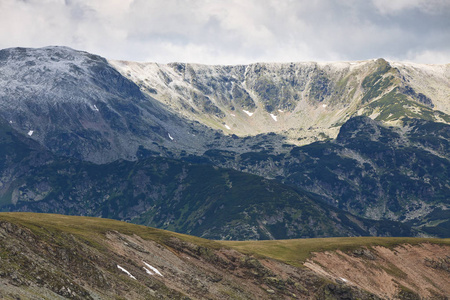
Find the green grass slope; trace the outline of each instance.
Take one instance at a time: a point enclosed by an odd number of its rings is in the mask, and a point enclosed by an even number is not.
[[[414,245],[428,243],[450,246],[450,239],[382,238],[342,238],[236,242],[228,241],[214,241],[109,219],[34,213],[0,213],[0,298],[5,299],[202,299],[292,299],[300,298],[341,299],[344,293],[347,299],[378,299],[374,295],[357,286],[335,281],[310,269],[304,268],[303,264],[313,253],[338,250],[346,252],[363,247],[382,246],[392,248],[399,245]],[[161,275],[150,274],[148,264],[160,271]],[[379,262],[371,261],[372,266]]]
[[[401,237],[340,237],[336,238],[324,238],[302,239],[283,240],[261,241],[219,241],[219,243],[227,247],[231,247],[243,253],[260,257],[269,257],[296,266],[301,267],[306,260],[311,257],[313,253],[318,252],[341,250],[342,251],[349,251],[365,247],[381,246],[389,248],[393,248],[402,244],[416,245],[424,243],[430,243],[442,245],[450,245],[450,239],[419,238]]]
[[[55,235],[62,232],[80,237],[95,245],[108,232],[113,230],[128,235],[136,235],[144,239],[155,241],[162,244],[166,243],[173,237],[208,248],[217,249],[223,247],[236,249],[241,252],[262,257],[270,257],[289,264],[300,266],[315,252],[339,250],[345,251],[370,246],[382,246],[391,248],[403,244],[433,243],[443,245],[450,245],[450,239],[421,238],[407,237],[341,237],[279,240],[251,241],[233,241],[211,240],[174,232],[111,219],[91,217],[73,216],[54,214],[19,212],[1,212],[0,220],[9,222],[26,227],[38,235]]]

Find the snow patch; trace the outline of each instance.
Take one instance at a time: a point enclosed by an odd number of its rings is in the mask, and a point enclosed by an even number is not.
[[[144,260],[143,262],[150,270],[151,268],[151,271],[149,270],[150,273],[152,271],[158,275],[163,277],[163,276],[159,271],[159,270],[145,262]]]
[[[34,132],[33,130],[30,130],[28,133],[29,136],[32,136]]]
[[[231,128],[226,124],[224,125],[226,129],[231,130]]]
[[[229,114],[234,117],[235,117],[235,114]]]
[[[273,121],[277,121],[277,116],[273,115],[275,114],[270,114],[270,116],[275,120]]]
[[[100,110],[95,106],[97,105],[93,105],[93,109],[98,112]]]
[[[324,108],[328,106],[326,104],[322,104],[323,109]]]
[[[243,112],[250,116],[251,116],[255,113],[250,112],[246,110],[243,110]]]
[[[348,280],[344,278],[340,277],[341,280],[345,282],[348,282]]]
[[[168,133],[168,137],[172,140],[174,140],[174,138],[169,134],[171,133]]]
[[[285,111],[278,109],[278,112],[283,113]]]
[[[131,277],[131,278],[136,280],[136,278],[128,271],[119,265],[117,265],[118,268],[125,273],[130,277]]]
[[[13,122],[14,121],[10,120],[9,123],[12,124]]]
[[[152,276],[155,275],[155,274],[145,267],[142,268],[146,271],[147,274]]]

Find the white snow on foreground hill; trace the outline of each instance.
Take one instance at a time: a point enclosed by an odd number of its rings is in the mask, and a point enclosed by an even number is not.
[[[158,275],[162,277],[164,277],[158,269],[143,261],[143,262],[146,266],[147,267],[143,267],[147,274],[150,275]],[[117,265],[118,268],[125,273],[131,278],[136,280],[136,277],[132,275],[129,271],[119,265]]]
[[[130,277],[131,277],[131,278],[136,280],[136,278],[128,271],[119,265],[117,265],[118,268],[125,273]]]
[[[152,275],[156,274],[163,277],[163,276],[160,272],[159,270],[145,262],[144,260],[143,263],[149,268],[148,270],[145,266],[144,268],[147,273],[147,274]],[[149,270],[150,268],[151,270],[151,271]]]

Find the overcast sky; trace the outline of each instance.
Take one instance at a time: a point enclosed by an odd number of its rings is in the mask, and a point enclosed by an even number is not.
[[[20,47],[40,47],[50,45],[62,45],[91,52],[113,59],[159,62],[163,63],[176,61],[212,64],[238,64],[262,61],[267,62],[361,60],[381,57],[392,60],[412,61],[426,63],[450,63],[450,0],[0,0],[0,48]]]

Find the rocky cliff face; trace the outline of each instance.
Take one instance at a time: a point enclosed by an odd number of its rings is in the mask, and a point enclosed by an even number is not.
[[[153,97],[179,113],[226,133],[244,136],[270,132],[276,132],[288,136],[291,142],[303,144],[313,141],[315,137],[321,139],[325,136],[336,137],[338,127],[354,115],[367,115],[378,120],[394,122],[405,116],[416,117],[449,122],[450,65],[438,65],[434,66],[396,63],[379,59],[359,62],[267,64],[262,63],[239,66],[212,66],[176,63],[166,65],[113,61],[109,62],[126,77],[133,81]],[[426,84],[419,78],[426,77]]]

